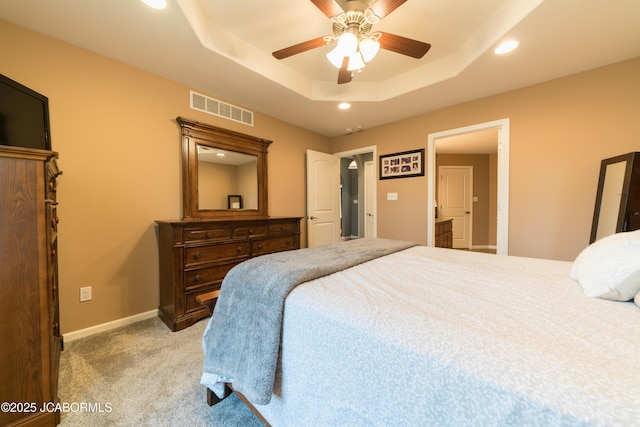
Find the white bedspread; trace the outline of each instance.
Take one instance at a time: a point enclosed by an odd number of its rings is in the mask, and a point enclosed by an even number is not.
[[[417,246],[298,286],[286,299],[280,364],[271,404],[257,407],[273,426],[409,426],[640,425],[640,309],[631,302],[614,302],[586,297],[569,275],[571,263],[567,262],[490,255]]]

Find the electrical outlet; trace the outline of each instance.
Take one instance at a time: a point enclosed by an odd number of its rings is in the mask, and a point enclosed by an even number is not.
[[[89,286],[88,287],[84,287],[80,288],[80,302],[89,301],[92,299],[92,288],[93,287]]]

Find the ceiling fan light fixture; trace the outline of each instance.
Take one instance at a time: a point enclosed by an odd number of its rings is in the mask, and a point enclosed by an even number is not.
[[[272,52],[273,57],[279,60],[326,45],[332,45],[335,41],[335,47],[325,55],[330,63],[339,70],[337,84],[341,85],[352,81],[355,74],[361,72],[366,63],[371,62],[377,55],[380,49],[390,51],[417,59],[421,59],[431,48],[430,44],[385,32],[373,31],[373,25],[403,4],[408,0],[310,0],[313,4],[329,18],[333,25],[333,34],[319,37]]]
[[[380,47],[380,43],[376,41],[369,39],[364,39],[360,44],[360,52],[364,61],[365,62],[369,62],[376,56],[378,52]]]
[[[358,52],[356,52],[349,56],[349,60],[347,70],[350,71],[360,70],[362,68],[366,65],[361,54]]]
[[[334,66],[339,69],[342,67],[342,62],[345,56],[342,52],[339,47],[336,47],[330,51],[326,56],[330,63]]]
[[[345,56],[349,56],[357,51],[358,47],[358,41],[357,36],[350,32],[345,32],[338,38],[337,47],[343,53],[343,57]]]

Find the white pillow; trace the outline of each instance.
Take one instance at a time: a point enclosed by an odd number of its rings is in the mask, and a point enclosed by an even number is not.
[[[611,300],[628,301],[640,292],[640,230],[635,231],[618,233],[603,238],[590,245],[579,254],[574,263],[570,274],[573,279],[579,282],[587,296]]]

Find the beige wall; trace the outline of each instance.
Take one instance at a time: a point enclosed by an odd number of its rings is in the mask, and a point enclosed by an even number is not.
[[[510,158],[509,253],[514,255],[566,260],[571,260],[588,244],[601,159],[640,150],[640,57],[628,61],[421,115],[405,120],[332,139],[333,153],[377,144],[378,155],[427,147],[428,134],[506,118],[510,118]],[[426,244],[427,176],[421,177],[378,181],[378,236],[411,240]],[[398,201],[386,201],[386,192],[398,192]]]
[[[62,333],[66,333],[156,309],[158,305],[158,252],[153,220],[180,219],[182,214],[181,204],[180,137],[175,118],[181,116],[273,141],[269,149],[269,214],[273,216],[305,216],[304,159],[306,148],[328,152],[331,145],[328,138],[290,125],[259,113],[254,114],[255,126],[251,127],[189,109],[189,92],[190,88],[7,23],[0,20],[0,73],[5,75],[49,97],[53,149],[60,153],[59,165],[63,173],[59,180],[59,267]],[[93,299],[89,302],[79,303],[79,287],[93,286]]]

